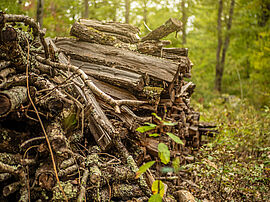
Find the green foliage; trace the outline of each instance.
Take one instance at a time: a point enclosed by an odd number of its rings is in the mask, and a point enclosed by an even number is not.
[[[135,130],[137,131],[141,133],[142,133],[155,129],[155,126],[143,126],[139,127]]]
[[[162,118],[157,115],[156,113],[152,113],[152,115],[160,121],[162,121]]]
[[[158,194],[162,197],[160,198],[163,198],[165,191],[165,187],[164,183],[160,180],[155,180],[152,185],[152,188],[151,189],[153,194],[156,195],[154,194]]]
[[[177,143],[180,144],[184,145],[183,141],[177,136],[169,132],[166,133],[166,134]]]
[[[157,133],[152,133],[154,134],[149,134],[150,137],[157,137],[161,135]]]
[[[152,195],[149,199],[148,202],[162,202],[162,196],[161,198],[160,194],[156,194]]]
[[[66,117],[64,118],[62,122],[63,126],[63,128],[66,130],[64,131],[69,131],[75,129],[77,127],[78,123],[77,117],[76,113],[71,113]]]
[[[244,102],[234,103],[228,103],[222,104],[221,100],[216,100],[210,104],[206,109],[203,105],[196,103],[196,108],[202,112],[202,120],[214,122],[218,125],[219,134],[210,139],[206,139],[209,143],[205,145],[201,149],[197,156],[197,160],[194,164],[189,164],[180,168],[193,173],[199,178],[196,183],[200,187],[200,191],[198,191],[197,196],[199,198],[202,192],[206,192],[217,200],[225,199],[229,201],[268,201],[270,191],[269,187],[270,181],[269,177],[270,165],[270,121],[269,108],[267,107],[258,112],[252,105]]]
[[[177,157],[173,159],[175,160],[172,161],[173,169],[174,167],[174,172],[176,172],[177,173],[180,169],[180,159],[181,158]]]
[[[148,162],[141,166],[137,172],[136,171],[136,175],[135,179],[139,178],[142,174],[146,172],[146,170],[150,168],[155,162],[156,161],[152,161]]]
[[[162,163],[167,164],[170,162],[170,151],[167,146],[167,145],[163,143],[159,143],[158,146],[158,155]]]

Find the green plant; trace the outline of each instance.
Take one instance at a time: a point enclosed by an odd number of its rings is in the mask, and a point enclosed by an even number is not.
[[[175,126],[176,124],[169,121],[164,120],[155,113],[151,113],[158,121],[158,125],[152,123],[146,122],[145,121],[146,126],[141,126],[136,129],[137,132],[143,133],[148,132],[153,130],[158,131],[159,129],[160,133],[152,133],[148,134],[150,138],[151,137],[158,137],[161,135],[166,135],[172,139],[175,142],[179,144],[184,144],[182,140],[177,136],[172,133],[164,131],[164,126]],[[154,202],[162,201],[162,198],[164,194],[164,187],[165,187],[162,181],[161,180],[157,180],[153,182],[152,187],[152,191],[153,195],[150,197],[149,202]],[[170,151],[167,145],[162,142],[158,144],[158,154],[160,162],[166,165],[170,162]],[[154,165],[156,161],[151,161],[146,163],[140,167],[136,174],[136,179],[138,178],[152,166]],[[173,167],[172,169],[169,169],[170,172],[172,170],[176,172],[179,170],[179,166],[180,162],[179,158],[175,158],[172,163]]]

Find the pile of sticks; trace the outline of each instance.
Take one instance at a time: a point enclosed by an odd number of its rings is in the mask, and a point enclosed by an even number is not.
[[[166,143],[170,149],[172,157],[180,157],[182,165],[191,159],[186,156],[192,153],[192,149],[200,146],[202,135],[211,132],[211,126],[199,122],[199,113],[194,111],[190,105],[190,97],[194,90],[196,84],[184,81],[184,77],[189,77],[192,64],[188,58],[188,50],[184,48],[164,48],[171,42],[160,40],[170,33],[181,29],[181,22],[176,19],[170,19],[163,25],[154,30],[144,37],[138,38],[139,29],[131,25],[113,22],[105,23],[93,20],[81,20],[72,26],[70,34],[77,38],[44,38],[45,32],[41,30],[34,20],[25,16],[0,13],[0,181],[1,201],[28,201],[32,200],[47,201],[85,201],[129,200],[144,201],[150,197],[152,181],[156,178],[164,177],[158,166],[136,180],[135,173],[144,162],[157,159],[158,153],[157,146],[160,141]],[[160,136],[156,138],[137,132],[137,128],[146,122],[160,124],[159,116],[162,121],[173,122],[172,126],[160,127],[154,129]],[[181,181],[179,174],[175,173],[175,180],[169,184],[164,200],[173,200],[168,194],[173,194],[178,201],[176,189]],[[171,132],[183,141],[184,145],[177,145],[161,133]],[[22,31],[21,27],[27,27],[28,31]]]

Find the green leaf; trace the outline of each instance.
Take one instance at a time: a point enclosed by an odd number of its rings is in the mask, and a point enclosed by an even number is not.
[[[177,143],[180,144],[184,145],[183,141],[177,136],[171,133],[167,132],[166,134]]]
[[[156,161],[151,161],[149,162],[148,162],[141,166],[137,172],[136,173],[135,179],[138,179],[145,171],[146,173],[146,170],[152,166],[155,162]]]
[[[174,167],[174,172],[178,172],[180,169],[180,159],[181,158],[177,157],[173,159],[175,160],[172,161],[173,169]]]
[[[162,173],[165,173],[174,172],[174,168],[170,167],[162,167],[161,170]]]
[[[157,137],[161,135],[157,133],[152,133],[154,134],[149,134],[150,137]]]
[[[143,123],[146,124],[150,126],[155,127],[158,125],[150,123],[148,122]]]
[[[172,126],[174,126],[178,124],[176,123],[169,122],[167,121],[163,121],[163,125]]]
[[[77,126],[78,122],[77,118],[76,113],[71,113],[66,117],[64,118],[62,122],[64,130],[66,131],[74,129]]]
[[[162,163],[166,164],[170,162],[170,152],[167,146],[168,145],[166,145],[163,143],[159,143],[158,146],[158,152],[159,158],[160,158]]]
[[[161,117],[159,117],[156,113],[152,113],[152,115],[156,117],[159,121],[162,121]]]
[[[159,194],[155,194],[153,195],[149,198],[148,202],[162,202],[162,198]]]
[[[152,185],[152,192],[155,196],[155,194],[159,194],[161,197],[162,199],[165,192],[165,187],[164,183],[160,180],[155,180]]]
[[[155,129],[155,127],[151,126],[142,126],[140,127],[139,127],[135,130],[137,131],[141,133],[142,133]]]

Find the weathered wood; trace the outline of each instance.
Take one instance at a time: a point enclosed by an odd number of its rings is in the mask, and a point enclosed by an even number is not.
[[[130,92],[126,90],[119,87],[114,86],[105,82],[103,82],[93,78],[94,77],[89,77],[97,87],[105,93],[116,99],[120,100],[124,100],[128,99],[137,100],[137,98]]]
[[[114,135],[114,129],[112,125],[101,108],[94,95],[90,90],[85,90],[86,107],[86,112],[85,114],[88,120],[89,121],[88,126],[97,143],[101,148],[103,150],[104,150],[108,149],[111,145],[111,139]],[[63,62],[63,64],[68,64],[68,61],[64,54],[63,54],[61,58],[61,62]],[[55,46],[54,42],[48,39],[48,40],[54,49],[55,53],[57,51],[59,52],[58,48]],[[80,83],[82,83],[81,79],[80,78],[76,78],[75,80]]]
[[[16,109],[20,106],[27,101],[27,91],[26,87],[20,86],[7,90],[3,91],[0,92],[0,117],[2,117],[8,115],[11,111]]]
[[[73,59],[104,65],[137,73],[143,75],[147,74],[153,79],[170,82],[173,79],[178,67],[178,63],[167,60],[146,55],[127,50],[120,49],[115,47],[102,45],[98,44],[92,44],[67,38],[60,38],[56,41],[56,45]]]
[[[184,56],[188,57],[188,48],[162,48],[162,52],[165,54],[174,54],[180,56]]]
[[[74,36],[80,39],[80,40],[92,43],[96,43],[106,45],[110,45],[112,46],[120,42],[114,37],[101,32],[91,27],[88,27],[77,22],[75,22],[72,27],[70,33],[70,35]]]
[[[81,19],[79,20],[80,24],[84,25],[88,27],[91,27],[97,30],[110,35],[114,36],[118,39],[123,42],[130,43],[134,43],[138,42],[139,38],[137,35],[139,33],[139,29],[136,27],[129,24],[116,22],[103,22],[95,20],[83,19]]]
[[[79,67],[87,74],[97,79],[113,85],[121,87],[127,89],[131,92],[135,91],[139,91],[143,90],[144,84],[143,78],[141,75],[131,72],[108,67],[101,65],[75,60],[71,60],[71,64],[72,64]]]
[[[162,38],[175,31],[180,31],[182,27],[182,22],[175,18],[171,18],[168,20],[162,25],[151,32],[141,39],[141,41],[152,40],[158,40]]]
[[[170,41],[164,40],[160,41],[152,40],[146,40],[148,41],[144,41],[137,44],[137,49],[140,53],[147,54],[151,55],[158,56],[160,57],[162,48],[164,46],[170,45],[171,43]]]

